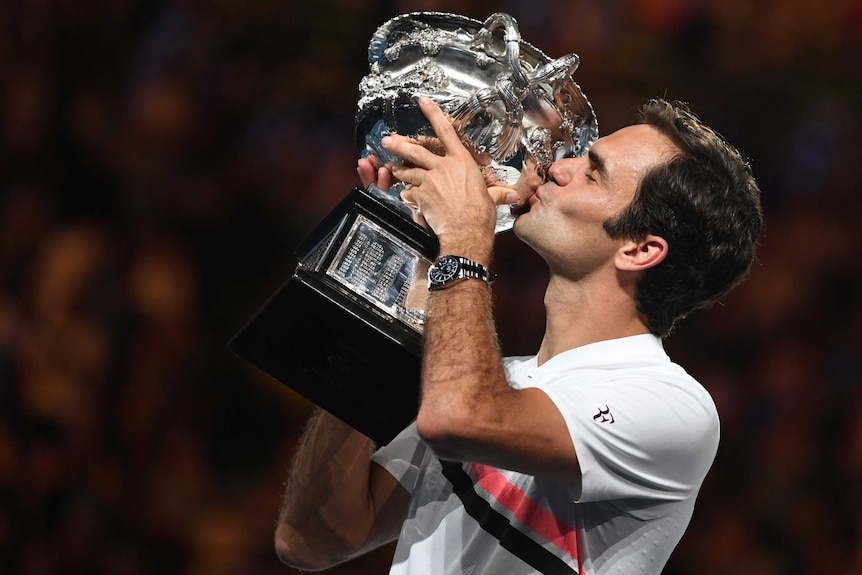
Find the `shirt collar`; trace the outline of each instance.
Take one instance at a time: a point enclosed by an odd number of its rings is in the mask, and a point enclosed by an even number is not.
[[[541,371],[550,371],[591,368],[617,368],[625,366],[653,364],[668,364],[670,360],[663,347],[662,339],[652,334],[637,335],[601,341],[581,346],[559,353],[541,365],[537,367],[537,357],[532,358],[532,363]]]

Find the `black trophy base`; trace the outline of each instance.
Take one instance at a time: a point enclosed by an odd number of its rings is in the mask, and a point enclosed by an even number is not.
[[[387,443],[414,419],[418,409],[420,369],[420,357],[354,314],[346,313],[342,302],[337,306],[327,297],[306,283],[294,278],[282,286],[263,307],[229,342],[228,347],[236,354],[380,444]]]
[[[386,276],[387,263],[423,258],[427,262],[436,257],[437,239],[398,212],[402,204],[356,187],[296,250],[301,263],[292,276],[231,339],[227,347],[239,356],[380,444],[386,444],[415,418],[419,405],[422,340],[421,332],[375,303],[381,301],[345,286],[364,285],[360,278]],[[373,233],[362,227],[369,225],[378,231]],[[375,259],[375,254],[393,256]]]

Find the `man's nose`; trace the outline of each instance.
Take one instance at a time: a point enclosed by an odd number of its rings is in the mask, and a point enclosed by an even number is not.
[[[561,164],[563,160],[557,160],[548,167],[546,176],[545,180],[550,180],[557,181],[557,179],[561,169]]]
[[[586,161],[584,156],[578,157],[567,157],[557,160],[550,165],[547,172],[546,180],[551,180],[558,183],[562,181],[564,186],[569,180],[570,178],[565,176],[565,170],[567,169],[571,170],[576,168],[573,163]]]

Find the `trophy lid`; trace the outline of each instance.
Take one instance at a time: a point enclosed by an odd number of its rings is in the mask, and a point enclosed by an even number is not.
[[[495,163],[515,168],[515,178],[527,159],[545,167],[563,155],[582,155],[598,136],[597,122],[592,106],[571,76],[580,60],[575,53],[553,60],[537,48],[521,39],[515,19],[506,13],[495,13],[484,22],[458,15],[439,12],[417,12],[396,17],[382,24],[371,38],[368,50],[370,73],[362,79],[356,119],[357,144],[362,156],[375,155],[385,163],[399,161],[380,146],[381,138],[393,132],[410,136],[434,134],[418,107],[418,96],[427,95],[437,102],[450,116],[463,142],[477,152],[489,154]]]

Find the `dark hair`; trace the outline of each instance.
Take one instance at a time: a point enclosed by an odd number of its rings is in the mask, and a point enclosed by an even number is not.
[[[670,333],[676,321],[694,310],[711,304],[740,282],[751,266],[757,241],[763,224],[759,189],[747,161],[717,133],[705,125],[682,103],[655,99],[641,106],[642,122],[658,130],[672,142],[679,152],[672,159],[649,170],[643,177],[629,207],[604,223],[605,230],[613,237],[645,238],[649,234],[660,236],[669,243],[668,253],[661,263],[644,271],[638,283],[636,297],[638,310],[652,333],[662,337]]]

